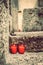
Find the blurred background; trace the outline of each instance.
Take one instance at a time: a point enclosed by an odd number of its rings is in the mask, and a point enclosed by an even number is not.
[[[12,27],[10,26],[14,32],[21,32],[19,31],[24,32],[37,31],[43,31],[43,0],[9,0],[9,11],[11,15],[12,19]],[[33,3],[34,3],[34,4],[33,5]]]

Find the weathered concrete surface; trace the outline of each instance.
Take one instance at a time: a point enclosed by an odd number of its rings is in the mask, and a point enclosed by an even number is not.
[[[34,53],[26,52],[22,55],[17,53],[18,54],[14,54],[14,55],[9,53],[9,18],[7,10],[4,6],[4,4],[0,4],[1,7],[2,5],[2,12],[0,14],[0,21],[1,19],[0,24],[0,65],[41,65],[41,63],[43,63],[43,52],[39,53]],[[2,16],[2,14],[3,14],[3,15]],[[42,65],[43,65],[43,64],[42,64]]]
[[[43,63],[43,52],[39,53],[26,52],[23,54],[18,54],[20,53],[14,54],[9,54],[11,53],[7,54],[6,58],[7,58],[6,64],[7,63],[8,64],[9,63],[15,65],[15,64],[18,65],[30,65],[35,64],[33,65],[38,65],[38,63]]]

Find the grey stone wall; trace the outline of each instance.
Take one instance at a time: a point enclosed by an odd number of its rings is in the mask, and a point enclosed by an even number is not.
[[[9,21],[8,10],[7,9],[4,5],[4,3],[0,3],[0,65],[5,65],[6,61],[5,63],[5,55],[6,57],[5,52],[7,52],[6,49],[6,47],[8,43],[8,39],[9,35],[8,37],[9,33]]]
[[[28,31],[26,32],[33,31],[43,31],[43,8],[35,8],[33,9],[24,9],[23,14],[23,31]]]
[[[22,55],[17,53],[18,54],[14,54],[14,55],[9,53],[9,18],[10,20],[8,12],[3,3],[1,5],[0,3],[0,8],[3,8],[1,9],[0,10],[1,10],[0,15],[0,65],[38,65],[38,62],[40,64],[41,63],[43,65],[42,62],[43,64],[43,52],[39,53],[34,53],[30,52],[32,53],[26,52]]]

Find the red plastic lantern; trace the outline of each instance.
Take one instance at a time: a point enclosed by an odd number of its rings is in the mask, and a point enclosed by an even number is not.
[[[10,48],[10,51],[12,54],[16,54],[17,52],[17,45],[15,44],[11,44],[9,50]]]
[[[18,51],[20,54],[24,54],[25,50],[25,45],[23,44],[19,44],[18,47]]]

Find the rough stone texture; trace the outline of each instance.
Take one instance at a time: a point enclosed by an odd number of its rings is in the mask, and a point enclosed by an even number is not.
[[[6,47],[8,43],[8,39],[9,35],[8,37],[9,33],[9,20],[8,11],[4,5],[4,3],[0,3],[0,63],[1,65],[5,65],[6,61],[5,63],[5,56],[6,58],[5,52],[7,52],[6,49]]]
[[[17,53],[18,54],[14,54],[14,55],[9,53],[9,16],[6,8],[5,8],[3,3],[1,4],[0,5],[2,8],[2,10],[0,14],[0,65],[38,65],[39,63],[43,63],[43,52],[39,53],[31,53],[33,52],[29,53],[31,52],[26,52],[22,55]]]
[[[3,54],[4,49],[3,51],[4,45],[4,44],[2,40],[3,40],[3,31],[2,22],[3,24],[2,17],[3,17],[2,14],[3,13],[2,10],[2,5],[0,5],[0,12],[1,10],[0,15],[0,64],[4,65],[3,64],[3,59],[4,61]]]
[[[30,31],[41,31],[42,30],[43,32],[43,8],[36,8],[32,9],[24,9],[23,18],[23,31],[29,32]]]
[[[19,64],[24,65],[38,65],[38,63],[43,63],[43,52],[39,53],[26,52],[22,55],[23,54],[17,54],[19,53],[15,54],[10,54],[8,55],[9,57],[9,60],[7,60],[9,64],[11,64],[16,65],[14,64],[21,65]],[[8,57],[7,57],[7,58],[8,58]]]

